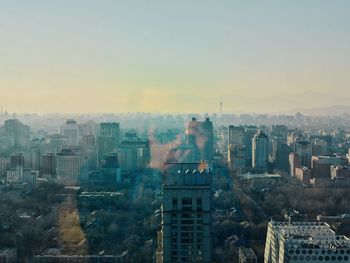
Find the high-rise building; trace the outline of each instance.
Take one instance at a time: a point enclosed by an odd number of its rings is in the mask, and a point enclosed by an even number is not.
[[[97,138],[97,147],[98,157],[99,163],[100,163],[104,155],[117,151],[120,143],[119,140],[120,140],[119,129],[119,123],[101,123],[100,126],[100,133],[98,137]]]
[[[346,180],[350,179],[350,168],[349,166],[339,165],[338,166],[332,165],[330,168],[331,178],[334,179],[341,180],[348,179]]]
[[[27,149],[29,144],[30,136],[30,130],[29,126],[22,124],[19,120],[15,119],[9,119],[11,120],[6,120],[4,126],[5,132],[5,136],[12,138],[14,143],[14,147],[18,149]]]
[[[104,156],[101,163],[101,174],[102,180],[104,184],[112,186],[118,183],[121,183],[122,178],[121,177],[121,170],[119,166],[118,159],[118,154],[116,153],[109,153]]]
[[[68,119],[65,124],[61,126],[61,136],[62,134],[65,138],[66,139],[65,144],[67,146],[77,146],[79,143],[79,128],[76,121],[72,119]]]
[[[23,169],[25,169],[21,166],[16,166],[18,167],[8,169],[7,172],[7,182],[10,183],[17,183],[22,182],[23,178]]]
[[[133,171],[140,170],[145,168],[149,165],[150,161],[150,151],[149,140],[144,140],[139,138],[135,135],[122,142],[119,148],[118,155],[119,159],[119,163],[122,170],[131,172]]]
[[[32,170],[34,170],[39,171],[41,167],[42,158],[41,154],[41,150],[37,148],[33,149],[31,149],[30,158],[31,156],[31,166],[30,166]]]
[[[349,262],[350,258],[350,239],[341,235],[336,235],[327,223],[321,222],[276,222],[270,221],[268,227],[265,246],[264,263],[279,263],[324,262],[340,263],[345,262]]]
[[[188,124],[186,131],[186,135],[187,143],[193,145],[195,149],[196,161],[212,161],[214,152],[213,149],[214,140],[213,129],[213,125],[209,118],[206,118],[204,122],[197,121],[196,117],[191,120]]]
[[[273,138],[272,141],[273,148],[272,155],[272,159],[274,163],[274,167],[282,171],[290,172],[289,171],[289,157],[290,149],[283,139],[277,138]]]
[[[268,169],[269,151],[269,140],[266,134],[261,131],[258,131],[254,136],[252,140],[252,167],[258,170],[265,171]]]
[[[81,155],[77,155],[76,153],[69,149],[65,149],[56,155],[56,173],[58,182],[65,185],[70,186],[77,185],[83,181],[87,180],[87,167],[85,157]]]
[[[326,156],[328,153],[328,144],[326,140],[323,140],[316,138],[312,141],[312,154],[315,156]]]
[[[47,136],[46,140],[47,146],[48,151],[55,154],[61,151],[62,150],[64,145],[67,144],[66,141],[65,137],[59,134],[55,134]]]
[[[252,140],[257,131],[257,127],[255,126],[248,126],[244,128],[244,141],[246,160],[246,167],[252,167]]]
[[[116,148],[119,144],[119,132],[120,134],[119,127],[119,123],[101,123],[100,126],[100,136],[107,137],[113,137],[115,140],[114,144]]]
[[[230,165],[233,169],[238,169],[247,167],[246,166],[246,148],[244,144],[244,135],[245,137],[244,128],[242,127],[238,127],[231,125],[229,127],[228,154],[228,161]]]
[[[184,262],[200,262],[207,263],[211,262],[212,252],[211,228],[212,220],[213,201],[212,194],[212,181],[211,172],[204,163],[194,163],[190,164],[186,163],[167,163],[165,166],[165,171],[163,179],[163,196],[161,229],[158,234],[158,246],[156,254],[156,263]]]
[[[6,176],[6,173],[8,162],[6,158],[0,157],[0,177],[2,177]]]
[[[39,177],[39,171],[37,171],[29,169],[24,169],[23,172],[23,176],[22,181],[26,183],[33,189],[37,188],[37,180]]]
[[[345,165],[347,164],[347,160],[338,156],[312,156],[311,162],[312,176],[314,178],[325,178],[330,179],[331,177],[331,172],[330,168],[332,164],[336,166],[341,165]]]
[[[42,156],[42,173],[43,177],[47,178],[51,178],[55,177],[56,173],[56,159],[55,154],[51,153],[47,153]]]
[[[305,141],[297,141],[295,144],[295,151],[299,159],[299,162],[300,166],[304,166],[310,168],[312,168],[311,167],[312,147],[309,141]]]
[[[23,167],[24,169],[25,163],[25,159],[23,153],[15,153],[17,154],[12,154],[10,157],[10,168],[15,168],[19,166]]]
[[[289,162],[290,174],[291,176],[295,176],[295,172],[296,168],[300,167],[299,159],[297,154],[293,152],[289,154]]]

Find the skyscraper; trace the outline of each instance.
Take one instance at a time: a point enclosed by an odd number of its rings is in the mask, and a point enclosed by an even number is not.
[[[113,137],[115,140],[114,144],[116,148],[119,144],[119,132],[120,134],[119,127],[119,123],[115,123],[113,122],[111,123],[101,123],[100,126],[100,136],[107,137]]]
[[[266,171],[268,167],[269,147],[269,142],[268,138],[266,134],[259,130],[254,136],[252,140],[252,164],[253,168],[258,169],[256,170]]]
[[[42,173],[43,177],[53,178],[56,174],[56,159],[55,154],[51,153],[47,153],[42,156]]]
[[[65,124],[61,126],[61,133],[65,138],[66,140],[65,145],[68,146],[77,146],[79,143],[79,129],[76,121],[72,119],[68,119]]]
[[[213,125],[209,118],[206,118],[204,122],[197,121],[196,117],[192,119],[188,124],[186,131],[187,144],[191,144],[195,147],[196,157],[196,161],[212,161],[213,155],[213,145],[214,141],[213,130]]]
[[[242,127],[238,127],[231,125],[229,127],[229,135],[228,156],[228,160],[230,164],[230,166],[234,169],[238,169],[246,167],[246,148],[244,144],[244,128]]]
[[[97,139],[97,145],[98,157],[99,163],[100,163],[104,155],[105,155],[117,150],[119,146],[119,123],[101,123],[100,126],[100,134]]]
[[[12,138],[14,143],[14,147],[18,149],[27,149],[28,147],[29,142],[30,138],[30,130],[29,126],[22,124],[19,120],[15,119],[9,119],[11,120],[6,120],[4,126],[5,132],[5,136]]]
[[[299,162],[300,166],[304,166],[310,168],[311,168],[312,149],[312,147],[309,141],[297,141],[295,144],[295,151],[299,159]]]
[[[244,128],[244,139],[243,139],[246,151],[245,150],[246,160],[246,167],[252,167],[252,140],[257,131],[257,127],[255,126],[248,126]]]
[[[207,263],[211,262],[212,251],[211,230],[213,205],[212,192],[212,183],[211,172],[204,163],[167,163],[165,166],[165,171],[163,179],[163,193],[162,216],[162,222],[161,229],[158,234],[158,246],[156,256],[156,263],[185,262],[200,262]]]
[[[120,146],[119,153],[118,158],[119,156],[119,163],[121,168],[126,171],[134,171],[139,170],[145,168],[149,165],[150,159],[150,151],[149,140],[145,140],[138,138],[135,134],[135,137],[129,137],[128,140],[123,141]]]

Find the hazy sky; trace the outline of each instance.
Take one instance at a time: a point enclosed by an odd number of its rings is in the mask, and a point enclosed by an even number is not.
[[[2,0],[0,4],[0,104],[12,112],[117,112],[140,111],[163,112],[218,112],[220,95],[224,102],[224,112],[259,112],[282,111],[300,107],[314,107],[338,104],[350,105],[350,0],[326,0],[222,1],[218,0],[180,1],[86,0],[29,0]]]

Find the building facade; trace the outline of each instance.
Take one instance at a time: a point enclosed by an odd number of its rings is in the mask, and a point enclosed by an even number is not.
[[[163,193],[162,216],[161,229],[158,234],[158,246],[156,254],[156,263],[184,262],[196,262],[207,263],[211,262],[212,254],[211,226],[212,222],[212,212],[213,208],[211,171],[207,168],[206,164],[192,163],[193,164],[166,163],[163,181]]]

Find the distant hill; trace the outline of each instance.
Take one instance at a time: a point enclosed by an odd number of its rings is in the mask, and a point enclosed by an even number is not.
[[[341,115],[345,113],[346,114],[350,114],[350,106],[338,105],[334,105],[332,106],[325,107],[309,108],[302,108],[296,109],[292,111],[288,111],[288,113],[293,114],[297,113],[295,112],[300,112],[305,115],[312,115],[316,116],[320,115],[327,116],[327,115],[332,116]]]

